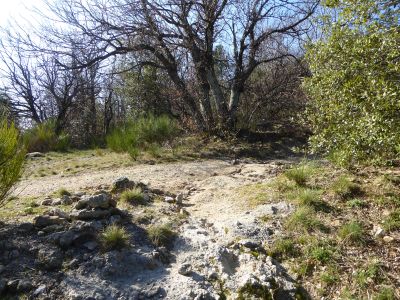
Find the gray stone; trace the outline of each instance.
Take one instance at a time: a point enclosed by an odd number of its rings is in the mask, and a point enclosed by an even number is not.
[[[51,225],[46,227],[45,227],[42,229],[45,233],[49,233],[61,231],[65,228],[64,227],[63,225]]]
[[[54,206],[58,206],[62,204],[62,203],[61,199],[58,198],[53,200],[51,205]]]
[[[83,244],[83,246],[89,250],[91,251],[95,250],[98,246],[98,243],[94,241],[90,241]]]
[[[251,240],[242,240],[238,243],[240,243],[240,245],[244,247],[252,250],[256,250],[260,246],[258,242]]]
[[[45,292],[46,288],[46,285],[41,285],[33,292],[33,296],[37,297],[38,296],[44,292]]]
[[[17,287],[17,292],[26,292],[32,290],[33,286],[31,282],[29,280],[23,279],[21,280],[19,280]]]
[[[16,249],[15,249],[11,251],[10,252],[8,256],[10,260],[11,258],[11,260],[19,257],[20,255],[19,251]]]
[[[176,196],[175,200],[176,202],[176,204],[181,205],[182,205],[183,201],[183,195],[184,194],[180,193]]]
[[[24,222],[26,223],[22,223],[18,226],[18,230],[24,232],[29,232],[33,230],[34,229],[34,225],[32,223]]]
[[[53,270],[61,268],[63,261],[63,257],[62,252],[56,249],[40,249],[38,253],[38,262],[44,269],[49,270]]]
[[[101,209],[95,210],[88,210],[84,209],[86,210],[72,211],[70,215],[70,216],[72,219],[81,220],[85,220],[100,219],[109,217],[111,214],[110,210],[99,210]]]
[[[5,290],[6,288],[6,284],[7,285],[5,280],[1,279],[0,280],[0,297]]]
[[[173,197],[168,196],[167,195],[164,199],[165,202],[170,203],[174,203],[175,201]]]
[[[43,228],[52,225],[58,225],[66,223],[66,219],[58,217],[59,216],[52,216],[44,215],[42,216],[38,216],[34,219],[34,223],[36,227]]]
[[[61,200],[61,204],[64,205],[68,205],[72,204],[73,201],[72,200],[70,196],[66,195],[65,195],[63,196],[62,196]]]
[[[121,177],[117,179],[113,182],[113,189],[116,190],[122,190],[131,188],[135,185],[133,181],[131,181],[126,177]]]
[[[4,272],[3,271],[5,270],[5,267],[4,266],[0,264],[0,274]]]
[[[51,206],[53,202],[54,201],[50,198],[45,198],[41,203],[42,206]]]
[[[75,204],[75,209],[80,210],[80,209],[89,208],[101,208],[106,209],[110,207],[112,203],[110,202],[110,198],[108,194],[103,193],[101,194],[92,196],[82,199]]]
[[[39,152],[30,152],[32,153],[27,153],[26,156],[28,158],[35,158],[44,157],[45,155],[43,153]]]
[[[191,266],[191,264],[187,263],[185,263],[181,265],[178,270],[178,273],[184,276],[188,276],[190,275],[192,271]]]
[[[13,279],[15,280],[11,280],[7,282],[6,286],[8,290],[15,293],[17,290],[18,285],[19,281],[18,279]]]
[[[76,237],[76,235],[75,233],[71,231],[69,231],[62,233],[62,234],[59,238],[58,242],[59,244],[62,248],[66,248],[72,245],[73,242]]]
[[[113,224],[117,224],[121,222],[121,216],[119,215],[112,215],[110,218],[110,223]]]

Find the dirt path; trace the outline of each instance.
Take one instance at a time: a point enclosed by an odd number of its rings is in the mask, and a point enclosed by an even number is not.
[[[287,291],[295,291],[295,285],[287,275],[266,256],[251,255],[248,251],[258,251],[273,233],[270,227],[259,219],[264,216],[276,214],[285,215],[291,211],[291,207],[284,203],[266,204],[251,208],[246,201],[247,196],[239,191],[242,186],[257,183],[265,183],[271,180],[283,165],[291,161],[271,161],[263,163],[241,163],[219,160],[206,160],[193,162],[183,162],[154,165],[139,165],[102,171],[93,171],[69,177],[51,176],[39,179],[30,179],[21,182],[15,192],[21,196],[45,196],[63,187],[71,191],[80,191],[104,185],[108,186],[118,177],[125,176],[134,181],[138,181],[148,184],[152,187],[175,193],[184,193],[183,207],[189,212],[189,219],[179,230],[179,237],[172,251],[175,258],[166,270],[156,270],[126,278],[115,286],[116,290],[122,291],[134,288],[141,296],[127,296],[127,299],[225,299],[219,297],[231,295],[226,299],[236,299],[239,288],[251,284],[262,287],[277,283]],[[90,296],[108,289],[110,282],[104,282],[91,278],[92,288],[78,289],[85,279],[83,276],[79,284],[65,280],[63,284],[69,295],[79,295]],[[290,299],[286,293],[281,299]]]

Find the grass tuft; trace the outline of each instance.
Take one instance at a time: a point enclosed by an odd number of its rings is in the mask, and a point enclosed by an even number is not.
[[[400,209],[397,209],[389,214],[389,216],[384,220],[383,224],[383,228],[388,231],[392,231],[395,230],[400,229]]]
[[[117,225],[113,224],[106,227],[102,233],[100,239],[103,246],[106,250],[120,249],[126,247],[128,244],[129,239],[129,235],[124,228],[121,227]]]
[[[294,181],[298,186],[305,186],[311,174],[310,168],[309,168],[306,166],[298,166],[300,167],[293,168],[286,171],[285,171],[284,175],[290,180]]]
[[[363,244],[365,241],[365,237],[366,233],[361,223],[360,223],[356,221],[352,221],[348,223],[343,225],[339,230],[338,235],[342,241],[346,243],[359,244]]]
[[[162,225],[154,225],[148,228],[147,233],[149,238],[151,242],[157,246],[163,246],[167,247],[171,246],[173,241],[177,235],[171,228],[171,224],[166,224]]]
[[[341,199],[347,199],[354,196],[361,194],[361,187],[357,184],[352,182],[348,177],[344,176],[340,176],[333,184],[332,186],[332,190],[336,196],[337,196]]]
[[[270,256],[276,259],[280,259],[284,258],[293,257],[297,256],[299,251],[296,249],[296,245],[293,239],[287,238],[281,238],[274,241],[274,242],[268,251],[269,256]]]
[[[66,196],[71,196],[71,194],[68,190],[64,188],[60,188],[56,193],[59,197]]]
[[[290,230],[295,230],[302,229],[308,231],[312,231],[316,229],[324,229],[324,225],[317,217],[314,209],[308,206],[302,206],[295,211],[292,215],[287,218],[285,225]]]
[[[146,204],[144,195],[140,187],[136,187],[130,190],[127,190],[121,193],[120,200],[121,201],[125,203],[129,203],[135,205],[142,205]]]

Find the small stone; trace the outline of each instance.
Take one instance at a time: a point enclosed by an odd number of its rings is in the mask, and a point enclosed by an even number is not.
[[[0,264],[0,274],[4,272],[5,268],[4,266]]]
[[[41,203],[42,206],[51,206],[53,201],[51,198],[45,198]]]
[[[34,220],[34,222],[35,226],[41,228],[46,227],[52,225],[58,225],[62,224],[66,222],[66,220],[57,216],[51,216],[46,215],[42,216],[37,216]]]
[[[27,153],[26,156],[28,158],[35,158],[44,157],[45,155],[43,153],[39,152],[30,152],[32,153]]]
[[[110,199],[109,195],[105,193],[103,193],[96,195],[92,196],[79,200],[75,206],[75,209],[80,210],[86,208],[101,208],[106,209],[110,207]]]
[[[63,260],[63,256],[61,252],[61,251],[54,249],[40,249],[38,253],[38,262],[44,269],[49,270],[53,270],[61,268]]]
[[[54,206],[58,206],[62,204],[62,203],[61,199],[56,198],[58,199],[53,200],[51,205]]]
[[[38,296],[43,293],[46,289],[46,285],[41,285],[33,292],[33,296]]]
[[[170,203],[174,203],[175,201],[173,197],[168,196],[167,195],[164,199],[165,202]]]
[[[176,202],[176,204],[181,205],[182,205],[183,201],[183,195],[184,194],[180,193],[176,196],[175,200]]]
[[[30,281],[26,280],[19,280],[17,287],[17,292],[25,292],[30,291],[33,287],[32,283]]]
[[[34,229],[34,225],[32,223],[24,222],[26,223],[21,223],[18,227],[19,231],[25,232],[29,232],[33,230]]]
[[[5,290],[7,285],[5,281],[2,279],[0,279],[0,297]]]
[[[248,240],[242,240],[241,242],[240,240],[240,245],[241,245],[246,248],[253,250],[256,250],[260,245],[256,241]]]
[[[9,259],[14,259],[19,257],[20,255],[19,251],[16,249],[12,250],[9,254]]]
[[[375,238],[379,238],[383,236],[385,234],[385,230],[379,226],[375,227],[374,225],[374,232],[373,234]]]
[[[61,204],[64,205],[68,205],[72,204],[73,201],[72,200],[70,196],[66,195],[65,195],[63,196],[62,196],[61,200]]]
[[[85,210],[72,211],[69,216],[73,219],[82,220],[87,220],[100,219],[105,218],[110,216],[111,212],[110,210],[104,210],[100,209],[96,210]]]
[[[95,250],[98,246],[98,245],[99,244],[94,241],[90,241],[83,244],[83,246],[89,250],[91,251]]]
[[[68,266],[69,269],[73,269],[77,267],[79,264],[79,260],[75,258],[76,259],[73,259],[69,262],[67,266]]]
[[[112,215],[110,218],[110,224],[117,224],[121,222],[121,216],[119,215]]]
[[[384,236],[383,239],[384,242],[389,243],[390,243],[394,241],[394,238],[390,236]]]
[[[178,273],[184,276],[188,276],[190,275],[192,271],[191,269],[191,265],[189,263],[185,263],[181,265],[178,270]]]
[[[12,292],[16,292],[17,290],[18,285],[19,281],[20,280],[14,279],[16,280],[12,280],[8,281],[6,285],[8,290]]]
[[[113,182],[113,189],[116,190],[122,190],[126,189],[131,188],[134,186],[134,182],[129,180],[127,177],[121,177],[117,179]]]

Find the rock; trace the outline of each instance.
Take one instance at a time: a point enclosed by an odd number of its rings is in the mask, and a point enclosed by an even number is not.
[[[242,240],[238,243],[240,243],[240,245],[244,247],[252,250],[256,250],[260,245],[256,241],[250,240]]]
[[[122,190],[131,188],[136,184],[132,181],[131,181],[126,177],[121,177],[117,179],[113,182],[113,190]]]
[[[164,199],[165,202],[170,203],[174,203],[175,201],[173,197],[168,196],[167,195]]]
[[[72,231],[68,231],[63,233],[62,234],[58,240],[59,245],[63,248],[67,248],[72,245],[72,244],[76,237],[76,234]]]
[[[15,249],[11,251],[10,252],[8,256],[10,260],[14,259],[19,257],[20,255],[19,251],[16,249]]]
[[[73,259],[69,262],[67,266],[68,266],[69,269],[73,269],[79,266],[79,260],[75,258],[76,259]]]
[[[25,223],[21,223],[18,227],[18,230],[22,232],[29,232],[33,231],[34,227],[34,225],[33,224],[28,222],[23,222]]]
[[[17,290],[18,285],[19,281],[18,279],[14,279],[16,280],[11,280],[7,282],[6,286],[9,291],[15,293]]]
[[[375,238],[379,238],[383,236],[385,234],[385,230],[379,226],[374,227],[376,226],[374,226],[373,235]]]
[[[30,152],[32,153],[27,153],[26,156],[28,158],[35,158],[44,157],[45,155],[43,153],[39,152]]]
[[[53,200],[51,205],[54,206],[58,206],[62,204],[62,203],[61,199],[57,198],[58,199]]]
[[[63,257],[62,252],[56,249],[40,249],[38,253],[38,262],[44,269],[49,270],[53,270],[61,268],[63,261]]]
[[[7,285],[5,281],[6,280],[0,279],[0,296],[2,295],[5,290]]]
[[[66,195],[62,196],[61,200],[61,204],[64,205],[69,205],[73,203],[73,202],[70,196]]]
[[[0,264],[0,274],[4,272],[3,271],[5,270],[5,267],[4,266]]]
[[[85,220],[100,219],[109,217],[111,215],[111,211],[109,210],[103,210],[99,209],[95,210],[88,210],[84,209],[86,210],[72,211],[70,215],[70,216],[72,219],[81,220]]]
[[[390,243],[394,241],[394,238],[390,236],[384,236],[383,239],[384,242],[389,243]]]
[[[70,217],[68,213],[58,208],[54,208],[47,212],[48,215],[53,216],[57,216],[61,218],[68,219],[70,219]]]
[[[180,193],[176,196],[175,200],[176,202],[176,204],[181,205],[182,205],[183,201],[183,195],[184,194]]]
[[[45,292],[46,288],[46,285],[41,285],[33,292],[33,296],[37,297],[38,296],[44,292]]]
[[[42,206],[51,206],[53,202],[54,201],[50,198],[45,198],[41,203]]]
[[[121,222],[121,216],[119,215],[112,215],[110,218],[109,222],[111,223],[109,224],[117,224]]]
[[[32,283],[28,280],[24,279],[20,280],[19,281],[17,287],[17,292],[25,292],[30,291],[33,287]]]
[[[90,241],[83,244],[83,246],[89,250],[91,251],[95,250],[98,246],[98,243],[94,241]]]
[[[38,216],[34,219],[34,223],[36,227],[43,228],[52,225],[60,225],[66,223],[66,219],[58,217],[59,216],[52,216],[44,215],[42,216]]]
[[[101,208],[106,209],[110,207],[111,205],[110,199],[109,195],[105,193],[101,193],[101,194],[88,197],[77,202],[76,206],[75,204],[75,209],[80,210],[80,209],[89,208]]]
[[[46,227],[45,227],[42,229],[45,233],[49,233],[61,231],[65,228],[64,227],[63,225],[51,225]]]
[[[192,271],[191,268],[191,264],[187,263],[185,263],[181,265],[178,270],[178,273],[184,276],[188,276],[190,275]]]

